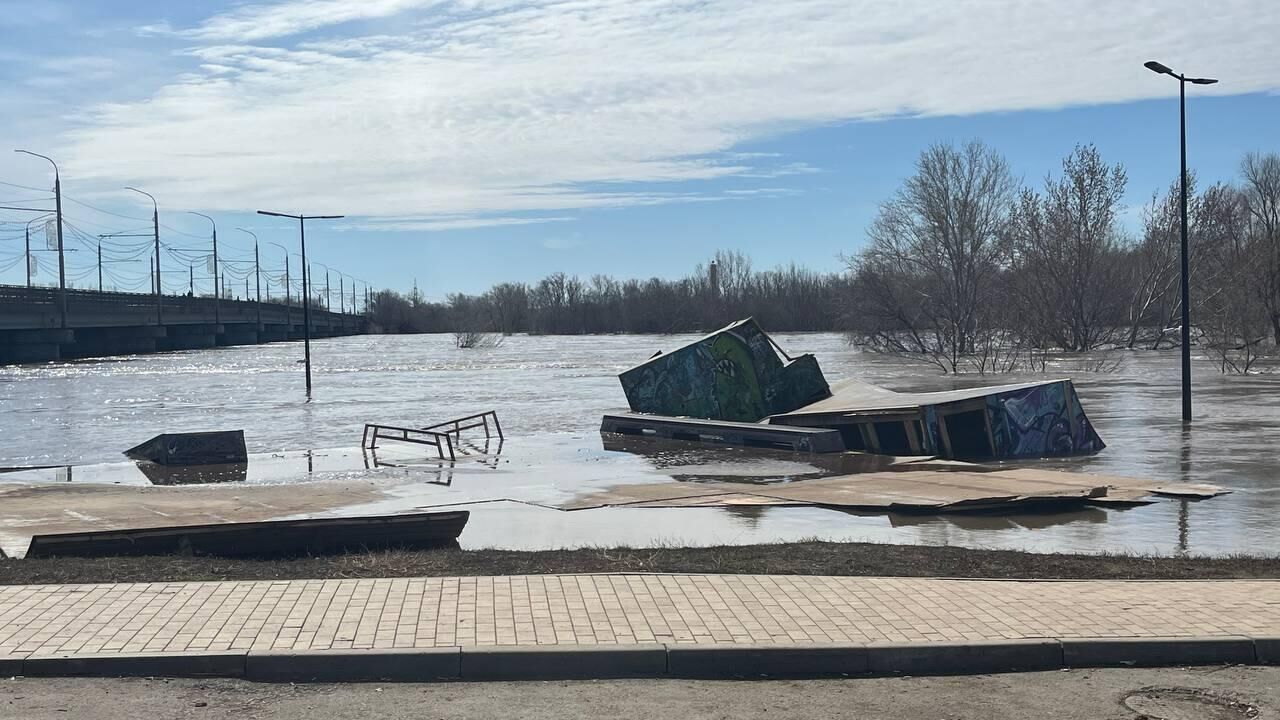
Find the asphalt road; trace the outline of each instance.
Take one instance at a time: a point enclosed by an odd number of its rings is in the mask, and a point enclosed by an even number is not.
[[[1053,718],[1057,720],[1133,720],[1143,713],[1172,720],[1227,720],[1250,717],[1241,706],[1216,705],[1217,698],[1260,707],[1259,718],[1280,718],[1280,668],[1230,667],[1223,668],[1082,670],[961,677],[788,681],[715,681],[647,680],[578,682],[312,685],[275,685],[226,680],[100,679],[0,679],[0,718],[30,720],[105,720],[230,719],[313,720],[337,718],[401,719],[580,718],[630,718],[652,720],[857,718],[861,720],[988,720],[996,718]],[[1131,692],[1150,687],[1192,689],[1198,693],[1164,691],[1124,701]]]

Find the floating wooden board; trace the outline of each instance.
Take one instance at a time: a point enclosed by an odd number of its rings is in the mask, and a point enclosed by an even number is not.
[[[1092,504],[1119,506],[1144,504],[1150,496],[1157,493],[1157,485],[1128,479],[1036,469],[946,471],[935,470],[874,472],[755,485],[720,482],[678,482],[620,486],[567,502],[560,509],[573,510],[610,506],[643,507],[709,507],[743,505],[802,505],[862,510],[943,513],[1024,509],[1029,506],[1086,506]],[[1216,489],[1211,486],[1197,486],[1196,492],[1209,492]]]
[[[258,522],[176,526],[38,535],[32,538],[26,557],[91,557],[184,554],[231,556],[260,556],[336,553],[346,550],[382,549],[392,547],[432,547],[456,541],[469,519],[468,511],[339,518],[321,518]]]

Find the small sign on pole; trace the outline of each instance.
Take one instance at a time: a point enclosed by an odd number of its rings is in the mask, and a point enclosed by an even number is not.
[[[215,273],[214,266],[214,260],[212,255],[208,255],[206,258],[206,271],[211,274]]]
[[[38,265],[37,258],[32,255],[28,255],[28,264],[29,274],[33,276],[38,274]]]
[[[45,224],[45,232],[47,249],[57,251],[59,248],[57,228],[57,223],[56,219],[50,219]]]

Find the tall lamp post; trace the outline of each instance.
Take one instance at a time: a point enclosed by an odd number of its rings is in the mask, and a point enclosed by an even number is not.
[[[255,290],[257,309],[257,322],[260,332],[262,329],[260,269],[259,260],[259,247],[258,238],[254,232],[243,228],[235,228],[253,237],[254,241]],[[246,286],[246,294],[249,293]]]
[[[284,251],[285,255],[285,276],[284,274],[286,293],[286,302],[287,314],[291,306],[291,293],[290,284],[289,261],[289,250],[280,244],[268,240],[268,244],[273,245]]]
[[[59,297],[60,327],[65,328],[67,323],[67,299],[65,279],[65,268],[63,234],[63,221],[60,182],[60,173],[57,165],[52,159],[44,155],[16,148],[15,152],[29,155],[43,159],[51,163],[55,171],[55,203],[57,248],[59,261]]]
[[[1180,97],[1180,147],[1181,165],[1180,188],[1181,242],[1181,334],[1182,388],[1182,422],[1187,425],[1192,421],[1190,332],[1190,309],[1188,219],[1188,179],[1186,153],[1186,122],[1185,101],[1186,84],[1207,85],[1218,83],[1216,79],[1197,77],[1188,77],[1184,74],[1175,73],[1172,69],[1156,61],[1148,61],[1143,66],[1156,73],[1171,76],[1179,81]]]
[[[258,214],[299,220],[299,224],[303,274],[302,278],[303,286],[302,292],[304,316],[304,346],[305,380],[306,395],[310,398],[312,387],[312,378],[310,354],[310,321],[309,278],[308,265],[306,259],[305,236],[305,221],[309,219],[342,219],[344,215],[319,215],[311,216],[299,214],[291,214],[259,210]]]
[[[162,325],[162,279],[160,261],[160,251],[158,227],[158,205],[155,199],[151,194],[133,187],[124,188],[146,196],[153,202],[153,228],[155,261],[154,265],[157,325]]]
[[[220,306],[221,294],[223,289],[219,285],[219,264],[217,240],[216,223],[210,216],[194,211],[187,211],[191,214],[205,218],[211,223],[212,229],[213,272],[214,286],[214,297],[215,325],[220,324]]]

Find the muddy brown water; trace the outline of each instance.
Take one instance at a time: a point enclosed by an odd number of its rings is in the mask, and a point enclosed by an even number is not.
[[[1117,373],[1091,373],[1073,358],[1054,362],[1045,374],[949,378],[928,367],[853,351],[835,334],[778,334],[777,339],[790,353],[814,352],[830,381],[853,376],[900,390],[937,390],[1066,376],[1074,377],[1085,408],[1109,448],[1095,456],[1047,462],[1052,467],[1182,482],[1212,482],[1234,490],[1230,495],[1200,502],[1168,500],[1143,508],[1016,516],[948,516],[858,515],[814,508],[612,509],[565,513],[525,504],[554,502],[585,490],[626,481],[713,478],[763,482],[831,473],[803,456],[658,446],[637,455],[605,448],[597,431],[601,413],[626,409],[616,373],[692,336],[509,337],[498,349],[457,350],[450,336],[366,336],[315,341],[315,398],[304,402],[300,342],[0,368],[0,465],[76,465],[72,472],[0,474],[0,482],[95,482],[143,484],[149,479],[120,469],[120,451],[164,431],[244,428],[252,460],[246,481],[227,483],[372,482],[386,488],[385,499],[344,511],[379,512],[448,504],[472,508],[474,518],[462,538],[464,546],[523,548],[612,545],[743,543],[814,538],[1063,551],[1127,551],[1170,554],[1280,554],[1280,479],[1274,452],[1280,445],[1280,375],[1224,376],[1205,358],[1195,360],[1195,422],[1189,431],[1181,428],[1177,353],[1130,352]],[[378,467],[356,449],[366,420],[414,425],[489,409],[498,411],[508,436],[499,455],[446,467],[394,448],[383,454],[408,467]],[[523,502],[480,503],[502,496]]]

